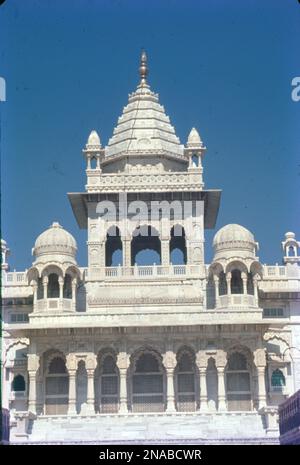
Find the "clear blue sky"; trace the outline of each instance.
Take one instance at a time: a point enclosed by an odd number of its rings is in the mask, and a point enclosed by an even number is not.
[[[143,46],[148,53],[150,69],[149,79],[152,89],[160,94],[160,99],[183,144],[192,126],[196,126],[208,148],[204,165],[204,180],[207,188],[219,188],[223,190],[221,206],[216,229],[206,232],[206,261],[212,259],[211,241],[217,229],[228,223],[239,223],[250,229],[260,244],[260,258],[263,263],[281,262],[280,243],[286,230],[295,231],[300,240],[299,190],[300,170],[300,104],[291,100],[291,79],[300,75],[300,5],[297,0],[201,0],[151,0],[75,0],[7,0],[0,8],[0,73],[7,81],[7,101],[0,104],[1,117],[2,195],[2,234],[11,248],[10,266],[20,270],[32,265],[31,249],[37,236],[56,219],[75,236],[79,246],[78,263],[86,265],[86,231],[79,230],[66,195],[67,192],[85,190],[85,165],[81,152],[90,131],[95,128],[106,145],[129,94],[135,89],[138,79],[137,70],[140,51]]]

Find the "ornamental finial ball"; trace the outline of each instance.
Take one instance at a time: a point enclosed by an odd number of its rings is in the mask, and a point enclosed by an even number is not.
[[[148,74],[147,57],[146,52],[143,50],[141,54],[140,64],[139,71],[141,79],[140,85],[144,85],[146,84],[146,78]]]

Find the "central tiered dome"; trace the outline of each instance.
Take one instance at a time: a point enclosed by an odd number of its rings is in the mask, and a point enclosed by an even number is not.
[[[128,103],[125,107],[111,138],[105,150],[106,158],[121,153],[145,152],[154,153],[170,153],[178,156],[183,156],[184,148],[175,133],[174,127],[171,125],[169,117],[165,113],[164,107],[159,103],[158,94],[153,93],[146,81],[146,76],[148,72],[146,55],[144,51],[141,58],[140,74],[141,80],[135,92],[129,95],[129,99]]]

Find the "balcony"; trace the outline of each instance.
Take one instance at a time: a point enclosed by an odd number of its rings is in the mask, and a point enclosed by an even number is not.
[[[122,267],[124,266],[113,267],[91,268],[85,271],[85,277],[87,281],[92,281],[105,280],[109,281],[114,280],[146,280],[167,278],[168,279],[178,279],[199,278],[204,276],[204,266],[198,265],[169,265],[165,266],[159,265],[155,265],[151,266],[140,266]]]
[[[257,307],[257,303],[254,295],[240,294],[232,294],[230,295],[223,295],[219,297],[219,301],[217,303],[217,308],[236,307]]]
[[[9,394],[9,399],[10,401],[21,400],[27,400],[27,392],[25,391],[11,391],[10,396]]]
[[[44,299],[37,299],[34,305],[34,312],[53,311],[68,312],[75,311],[74,305],[72,299],[60,298],[48,298]]]

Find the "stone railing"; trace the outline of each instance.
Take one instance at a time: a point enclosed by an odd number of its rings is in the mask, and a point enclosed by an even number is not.
[[[217,308],[220,307],[220,308],[227,307],[238,307],[245,306],[256,307],[257,305],[255,297],[252,295],[237,294],[234,294],[230,295],[223,295],[219,297],[219,302],[218,300]]]
[[[26,274],[27,276],[27,271],[23,272],[18,272],[14,271],[14,272],[3,273],[3,284],[7,286],[14,286],[27,285],[27,281]]]
[[[202,276],[203,268],[201,265],[168,265],[166,266],[156,265],[150,266],[137,266],[125,267],[121,266],[115,267],[92,268],[85,271],[85,277],[87,281],[99,280],[140,279],[160,279],[164,277],[169,278],[177,279],[179,278],[198,277]]]
[[[201,173],[196,174],[187,172],[161,172],[155,173],[151,172],[142,174],[140,173],[131,173],[97,174],[91,170],[87,172],[87,184],[86,188],[88,192],[116,192],[121,191],[134,192],[144,190],[150,192],[154,192],[162,190],[173,191],[192,191],[196,190],[201,191],[204,186]]]
[[[287,274],[287,270],[285,266],[281,266],[277,265],[271,266],[264,265],[263,268],[263,270],[264,278],[271,279],[280,279],[285,278]]]
[[[73,311],[74,307],[72,299],[58,298],[47,298],[45,299],[38,299],[34,305],[34,312],[42,312],[47,310],[58,311]]]

